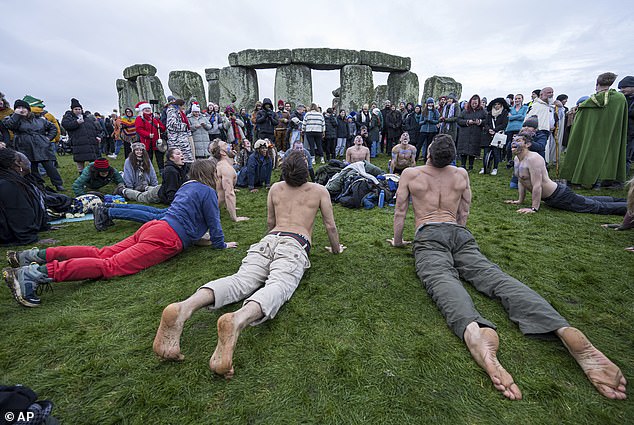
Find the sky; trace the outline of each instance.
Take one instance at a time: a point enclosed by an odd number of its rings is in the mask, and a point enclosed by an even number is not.
[[[571,102],[593,92],[597,75],[608,70],[618,74],[617,82],[627,75],[634,75],[633,33],[634,11],[629,1],[491,1],[487,0],[442,2],[388,0],[295,2],[257,2],[235,0],[230,2],[179,0],[85,2],[32,0],[19,2],[0,0],[2,10],[0,30],[0,89],[11,103],[27,94],[43,99],[49,111],[60,119],[69,106],[71,96],[79,99],[85,109],[105,114],[119,107],[115,83],[126,66],[139,63],[150,63],[156,67],[167,96],[169,71],[190,70],[200,73],[204,81],[204,69],[228,67],[228,54],[246,49],[316,48],[323,47],[359,50],[374,50],[411,58],[411,71],[418,75],[421,95],[425,79],[435,75],[452,77],[463,85],[463,100],[476,93],[491,99],[521,92],[527,98],[533,89],[552,86],[556,94],[568,94]],[[330,105],[333,98],[331,91],[339,87],[339,71],[313,71],[313,98],[319,105]],[[259,98],[273,97],[275,70],[258,70]],[[386,84],[388,73],[374,74],[374,85]]]

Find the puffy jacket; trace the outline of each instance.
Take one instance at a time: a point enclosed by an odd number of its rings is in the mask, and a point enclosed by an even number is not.
[[[200,158],[201,157],[205,158],[209,156],[208,148],[210,140],[209,134],[208,132],[212,127],[207,117],[201,114],[196,117],[191,112],[187,117],[190,124],[193,139],[195,147],[195,156]]]
[[[337,130],[338,128],[337,117],[331,114],[324,114],[325,126],[325,138],[332,139],[337,139]]]
[[[261,134],[272,136],[275,128],[279,122],[276,113],[273,109],[273,104],[269,98],[265,98],[263,102],[263,109],[258,112],[256,118],[256,127],[258,134],[261,139]],[[264,108],[267,104],[270,105],[270,109],[266,109]]]
[[[440,115],[437,109],[434,108],[430,110],[428,109],[422,109],[422,117],[420,123],[420,133],[435,133],[439,131],[436,125],[440,122],[439,121]]]
[[[84,121],[80,124],[77,120],[77,116],[72,111],[68,110],[63,116],[61,124],[68,133],[69,137],[69,142],[72,147],[74,161],[78,162],[93,161],[100,156],[99,147],[99,143],[96,137],[104,137],[105,135],[101,127],[93,116],[83,112]]]
[[[159,129],[165,131],[165,127],[161,121],[151,116],[151,118],[147,119],[141,114],[135,119],[135,129],[141,143],[143,143],[147,151],[156,150],[156,142],[160,136],[160,132]],[[153,137],[149,137],[151,133]]]
[[[96,190],[112,182],[118,185],[121,184],[125,184],[121,175],[114,167],[109,167],[107,176],[105,177],[100,176],[98,172],[92,172],[94,162],[90,162],[89,166],[85,167],[81,174],[75,181],[72,186],[75,196],[85,195],[87,189],[90,190]]]
[[[3,119],[3,123],[6,128],[13,131],[14,135],[14,143],[17,150],[25,154],[31,162],[55,160],[55,156],[51,142],[55,138],[58,133],[56,127],[50,122],[42,117],[37,117],[30,113],[28,118],[15,113]]]
[[[343,119],[341,116],[337,116],[337,138],[347,138],[348,136],[348,124],[345,117]]]

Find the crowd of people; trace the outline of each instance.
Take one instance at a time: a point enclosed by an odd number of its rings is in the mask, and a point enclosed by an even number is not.
[[[634,154],[634,76],[621,79],[619,92],[611,88],[617,76],[607,72],[597,78],[596,92],[568,111],[566,95],[555,96],[551,86],[535,91],[526,105],[521,94],[498,97],[489,102],[475,94],[462,103],[452,94],[426,100],[424,105],[386,102],[382,110],[374,103],[364,104],[360,111],[325,109],[279,101],[276,109],[267,97],[250,113],[231,104],[224,107],[171,97],[158,112],[146,100],[124,110],[124,116],[91,114],[74,98],[60,123],[45,110],[43,101],[29,96],[15,101],[13,109],[2,95],[0,109],[0,234],[3,244],[22,245],[36,242],[38,233],[48,228],[47,211],[65,189],[56,167],[55,144],[63,130],[67,134],[79,175],[71,186],[75,199],[112,185],[112,193],[137,204],[100,203],[92,208],[96,230],[107,230],[117,218],[144,223],[134,234],[111,246],[59,246],[7,252],[10,267],[2,272],[16,302],[27,307],[40,307],[37,287],[68,280],[102,279],[133,274],[171,258],[194,244],[220,249],[235,248],[238,243],[225,241],[219,213],[223,205],[233,222],[249,220],[237,214],[235,187],[247,187],[251,193],[267,188],[267,234],[251,247],[236,274],[206,283],[188,299],[165,307],[153,349],[163,359],[181,360],[180,339],[185,321],[200,307],[217,308],[245,299],[241,309],[218,318],[218,344],[210,360],[210,369],[228,378],[234,375],[232,356],[241,330],[274,318],[281,306],[289,300],[310,264],[309,257],[314,220],[320,211],[333,255],[343,252],[333,214],[333,183],[346,194],[344,176],[358,174],[389,192],[388,175],[397,183],[392,245],[402,248],[404,221],[411,201],[416,223],[414,251],[417,274],[457,336],[464,341],[477,363],[486,371],[496,389],[510,399],[522,399],[521,391],[497,359],[498,339],[494,324],[479,315],[459,279],[464,279],[489,296],[501,299],[510,316],[525,334],[550,334],[559,337],[600,393],[612,399],[624,399],[626,382],[620,370],[541,297],[484,257],[466,227],[471,202],[470,173],[477,157],[484,159],[480,174],[496,175],[502,161],[513,170],[519,199],[505,202],[521,205],[531,192],[531,207],[518,209],[519,213],[537,213],[542,204],[575,212],[624,215],[623,224],[610,226],[623,230],[634,226],[634,188],[626,198],[581,196],[573,191],[574,185],[598,188],[622,188]],[[314,168],[326,163],[340,172],[327,175],[323,185],[316,183]],[[370,163],[380,153],[390,156],[387,174]],[[123,148],[126,159],[121,173],[107,159],[116,159]],[[281,181],[272,184],[272,169],[281,167]],[[568,181],[551,180],[549,168]],[[54,189],[46,187],[41,174],[47,174]],[[141,205],[163,203],[166,208]]]

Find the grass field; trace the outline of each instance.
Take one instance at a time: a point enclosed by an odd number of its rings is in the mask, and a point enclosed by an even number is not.
[[[160,362],[151,349],[163,307],[191,295],[202,283],[236,272],[249,245],[259,240],[266,230],[266,192],[238,192],[239,214],[251,217],[249,222],[233,223],[223,210],[222,222],[227,241],[238,241],[239,249],[222,251],[198,247],[136,275],[104,281],[54,283],[54,292],[42,294],[42,307],[30,310],[16,305],[5,285],[0,290],[0,384],[24,383],[55,403],[54,415],[65,424],[497,424],[634,424],[633,400],[613,401],[603,398],[593,387],[561,343],[524,337],[507,316],[500,303],[468,289],[482,315],[497,324],[501,342],[499,357],[523,392],[523,401],[508,401],[494,389],[486,374],[475,364],[465,346],[454,336],[416,277],[410,249],[394,249],[384,241],[392,235],[393,209],[353,210],[334,206],[341,241],[349,248],[339,257],[325,252],[328,239],[319,219],[313,237],[312,265],[295,294],[274,320],[243,331],[234,358],[235,376],[231,382],[211,375],[207,363],[216,343],[216,320],[222,313],[237,309],[235,305],[217,312],[198,311],[185,326],[181,346],[186,357],[183,363]],[[579,328],[634,381],[634,255],[622,249],[634,244],[634,232],[605,231],[599,223],[620,222],[621,218],[556,211],[544,206],[536,215],[520,215],[502,201],[518,196],[508,186],[510,172],[503,169],[497,177],[472,174],[473,201],[468,225],[486,256],[545,297],[574,326]],[[40,235],[58,239],[62,245],[110,245],[133,233],[140,225],[121,221],[107,231],[97,233],[89,220]],[[60,157],[60,170],[69,189],[76,172],[71,157]],[[415,227],[409,210],[405,235],[410,240]],[[383,155],[375,162],[384,169],[387,161]],[[122,158],[112,162],[122,170]]]

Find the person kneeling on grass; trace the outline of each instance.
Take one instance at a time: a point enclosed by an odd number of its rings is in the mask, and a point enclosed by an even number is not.
[[[190,180],[181,187],[163,219],[150,221],[139,228],[135,234],[114,245],[99,249],[93,246],[74,246],[43,249],[35,248],[21,252],[11,251],[7,252],[7,258],[12,268],[3,269],[3,275],[14,297],[19,304],[29,307],[36,307],[40,305],[40,299],[36,296],[35,291],[38,285],[52,282],[73,281],[88,279],[107,279],[112,277],[134,274],[169,259],[202,238],[205,233],[209,232],[211,245],[215,248],[234,248],[238,244],[234,242],[225,243],[220,220],[217,196],[215,190],[215,162],[208,160],[200,160],[193,163],[190,172]]]
[[[154,350],[161,358],[171,360],[184,360],[180,350],[180,338],[185,321],[197,310],[203,307],[217,309],[246,298],[242,308],[235,312],[222,315],[218,320],[218,343],[209,363],[212,371],[229,379],[234,373],[232,362],[233,353],[240,333],[248,324],[255,325],[273,318],[284,303],[289,300],[296,289],[306,269],[310,267],[308,256],[311,244],[311,236],[316,213],[320,210],[330,243],[329,251],[336,254],[341,252],[346,248],[340,244],[329,193],[323,186],[308,182],[308,168],[306,159],[302,152],[294,150],[286,156],[282,165],[283,182],[274,183],[268,194],[268,234],[249,248],[247,255],[236,274],[207,283],[185,301],[171,304],[164,309],[159,327],[153,345]]]
[[[109,184],[114,182],[117,186],[114,191],[120,190],[125,187],[125,183],[120,173],[113,167],[111,167],[107,159],[103,158],[98,158],[87,167],[85,167],[79,176],[72,185],[73,193],[77,196],[84,195],[88,191],[95,191]]]
[[[467,171],[449,165],[455,157],[454,143],[450,135],[436,136],[429,149],[427,165],[404,170],[399,182],[394,219],[394,238],[388,241],[394,246],[401,247],[407,244],[402,238],[404,224],[411,195],[417,231],[414,242],[415,263],[418,276],[455,334],[464,341],[476,362],[488,374],[496,389],[512,400],[522,399],[522,394],[512,377],[502,366],[496,357],[499,341],[494,324],[481,316],[459,278],[474,285],[477,290],[492,298],[500,299],[511,320],[519,324],[521,332],[528,335],[558,336],[581,367],[591,382],[603,396],[613,399],[626,399],[626,380],[618,367],[592,345],[582,332],[574,328],[543,298],[527,286],[505,273],[482,254],[472,235],[465,227],[471,202],[471,190]]]

